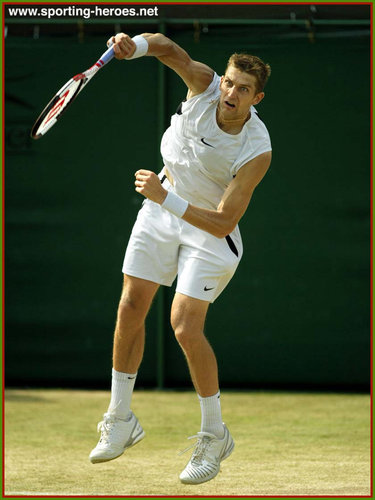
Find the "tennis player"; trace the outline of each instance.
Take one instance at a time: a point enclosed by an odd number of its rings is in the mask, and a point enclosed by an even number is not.
[[[206,64],[192,60],[182,48],[162,34],[142,34],[132,38],[122,33],[112,37],[116,58],[129,60],[146,55],[153,56],[176,72],[187,85],[187,96],[171,119],[171,124],[164,134],[160,145],[165,168],[158,174],[142,168],[135,173],[135,190],[146,198],[135,222],[125,255],[123,267],[124,283],[118,310],[114,339],[111,396],[109,407],[98,427],[102,437],[89,456],[92,463],[104,462],[115,458],[142,439],[145,433],[131,409],[131,397],[144,349],[145,333],[144,322],[154,296],[160,285],[171,286],[177,276],[176,291],[171,309],[171,323],[178,341],[186,357],[192,380],[200,402],[202,419],[192,457],[180,475],[181,483],[198,484],[212,479],[218,474],[221,461],[230,456],[235,442],[222,420],[217,364],[215,355],[203,332],[208,307],[224,289],[234,274],[243,252],[238,223],[249,205],[253,192],[269,168],[271,157],[271,144],[267,130],[254,108],[264,97],[263,89],[270,74],[270,67],[255,56],[235,53],[230,57],[224,76],[220,77]]]

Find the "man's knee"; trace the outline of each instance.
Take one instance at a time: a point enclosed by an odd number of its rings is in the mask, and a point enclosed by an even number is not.
[[[193,351],[196,346],[198,346],[204,336],[202,328],[195,325],[193,321],[189,321],[189,317],[182,316],[177,314],[177,315],[171,314],[171,323],[176,339],[181,347],[185,352],[189,352]]]
[[[153,297],[157,289],[157,285],[141,282],[144,280],[137,280],[128,278],[128,279],[124,281],[124,285],[120,300],[118,307],[118,318],[137,323],[142,324],[147,316]]]
[[[171,313],[171,325],[174,331],[176,339],[184,351],[194,350],[195,347],[201,343],[204,336],[203,329],[208,305],[202,301],[177,294],[173,303]]]
[[[195,331],[190,328],[186,326],[178,326],[174,331],[176,339],[181,347],[185,352],[193,352],[195,348],[197,348],[201,343],[204,336],[202,331]]]
[[[174,304],[172,305],[170,322],[176,338],[180,345],[186,344],[188,337],[188,331],[186,325],[186,314],[181,307],[178,307]]]
[[[144,308],[140,300],[138,300],[131,296],[126,294],[122,294],[118,307],[119,314],[122,315],[130,315],[139,316],[141,312]]]

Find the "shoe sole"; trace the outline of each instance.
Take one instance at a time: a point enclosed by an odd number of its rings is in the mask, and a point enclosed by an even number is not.
[[[145,436],[145,431],[141,430],[143,431],[135,437],[130,444],[125,445],[125,446],[122,452],[117,455],[110,458],[104,458],[96,457],[89,460],[93,464],[107,462],[115,459],[121,456],[125,451],[133,446],[142,440]]]

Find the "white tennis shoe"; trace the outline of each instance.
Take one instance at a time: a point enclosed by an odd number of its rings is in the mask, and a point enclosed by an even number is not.
[[[180,475],[181,482],[187,484],[199,484],[213,479],[218,473],[220,469],[220,463],[232,453],[234,446],[234,441],[227,428],[224,423],[224,429],[225,433],[223,439],[218,439],[215,435],[205,432],[200,432],[195,436],[188,439],[197,437],[198,439],[194,451],[190,460]]]
[[[104,419],[98,425],[98,432],[101,432],[101,437],[96,447],[90,453],[89,458],[92,463],[98,463],[108,461],[116,458],[123,454],[126,449],[134,445],[142,439],[145,435],[145,433],[134,414],[131,411],[131,417],[127,421],[116,417],[113,413],[104,413]]]

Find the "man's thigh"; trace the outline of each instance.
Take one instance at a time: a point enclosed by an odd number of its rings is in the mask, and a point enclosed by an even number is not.
[[[142,279],[124,274],[123,286],[121,295],[120,304],[125,305],[135,310],[141,316],[146,316],[156,293],[159,287],[159,284],[151,281]]]
[[[179,327],[181,328],[188,327],[189,331],[198,333],[203,332],[205,320],[210,302],[198,299],[176,292],[172,303],[171,312],[171,323],[174,330]]]

